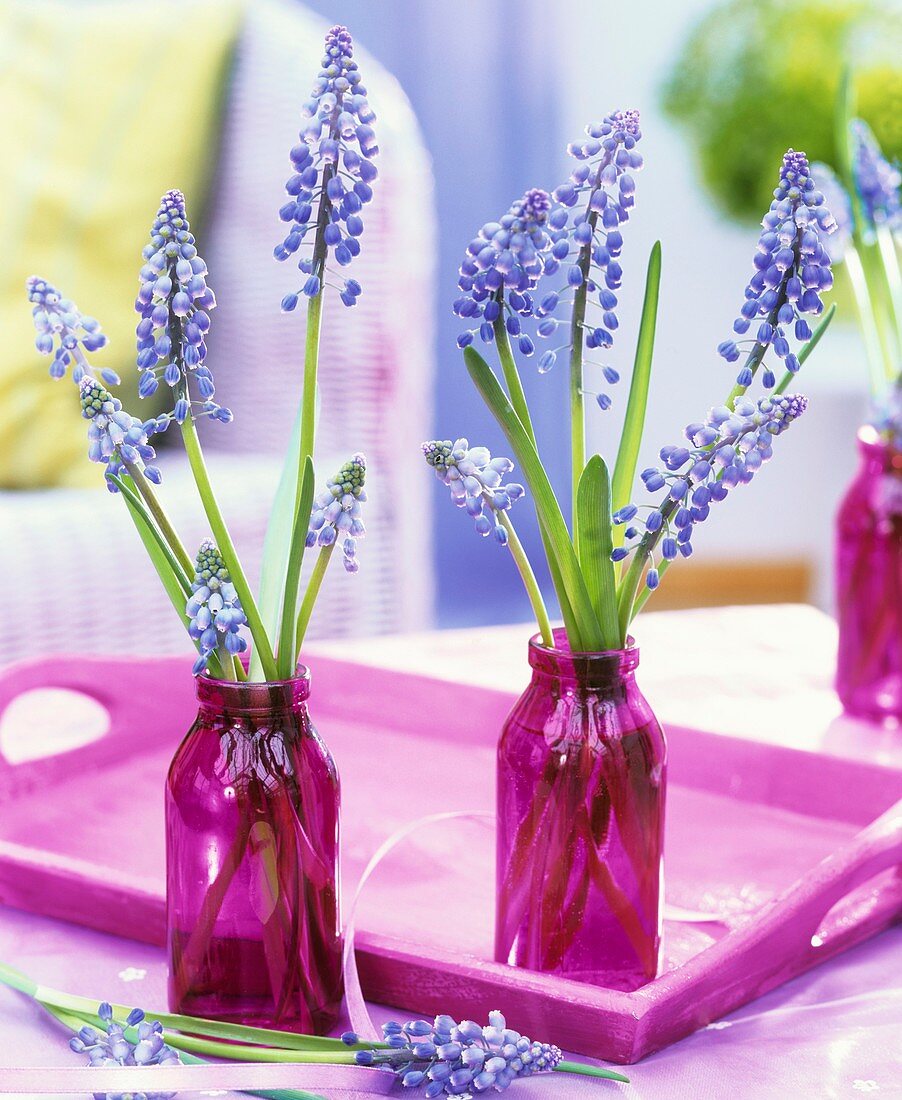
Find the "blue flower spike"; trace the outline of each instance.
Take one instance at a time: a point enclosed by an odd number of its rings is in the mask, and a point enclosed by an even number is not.
[[[345,463],[334,477],[328,480],[325,489],[314,501],[307,538],[307,546],[327,547],[336,544],[340,545],[345,570],[352,574],[358,572],[359,564],[356,557],[358,540],[365,536],[365,527],[361,517],[361,505],[367,498],[364,486],[366,478],[366,458],[358,453]]]
[[[864,208],[864,214],[871,232],[881,225],[885,225],[894,232],[902,231],[902,197],[899,192],[902,187],[902,174],[898,166],[887,160],[869,126],[862,119],[854,119],[851,123],[853,146],[853,171],[857,188]]]
[[[79,1054],[87,1055],[90,1067],[130,1066],[170,1066],[180,1064],[179,1055],[163,1041],[163,1024],[146,1020],[144,1011],[137,1009],[132,1010],[124,1025],[114,1022],[112,1008],[108,1003],[102,1003],[98,1010],[102,1031],[85,1024],[69,1042],[70,1049]],[[170,1092],[141,1093],[145,1100],[168,1100],[177,1094]],[[125,1100],[124,1094],[94,1094],[109,1100]],[[127,1029],[137,1028],[137,1039],[132,1039],[126,1034]]]
[[[98,351],[107,345],[108,341],[98,321],[81,313],[73,301],[64,297],[51,283],[37,276],[30,276],[25,283],[28,299],[33,305],[32,314],[36,333],[35,346],[40,353],[53,356],[49,370],[52,377],[58,379],[64,377],[71,365],[73,381],[79,385],[84,377],[97,377],[86,355]],[[111,369],[101,369],[98,376],[107,386],[120,384],[119,376]]]
[[[124,411],[120,401],[112,396],[97,379],[85,374],[80,381],[80,400],[83,417],[88,420],[88,456],[91,461],[105,464],[106,483],[111,492],[118,492],[117,486],[109,479],[124,472],[135,473],[140,470],[147,479],[156,484],[163,480],[159,469],[153,465],[145,465],[155,459],[155,452],[148,442],[148,437],[155,427],[154,421],[146,424]]]
[[[247,649],[247,643],[240,631],[247,621],[227,567],[213,541],[206,538],[199,548],[195,564],[195,574],[191,589],[192,594],[187,603],[186,612],[190,620],[188,628],[189,635],[198,642],[199,654],[193,669],[194,675],[200,675],[207,666],[211,655],[218,650],[232,656],[242,653]]]
[[[797,394],[763,396],[756,401],[743,396],[735,399],[733,411],[722,405],[711,409],[703,423],[689,424],[684,431],[688,445],[665,446],[660,452],[662,467],[651,467],[641,472],[641,479],[649,492],[657,493],[666,488],[667,494],[661,504],[648,511],[642,530],[635,528],[626,532],[629,545],[614,550],[614,560],[622,560],[644,540],[655,545],[660,541],[662,559],[673,560],[678,554],[688,558],[693,550],[694,528],[708,518],[711,506],[724,500],[736,486],[750,482],[758,471],[773,455],[773,443],[807,408],[807,397]],[[626,523],[637,514],[636,505],[629,505],[613,516],[615,524]],[[650,589],[658,586],[659,574],[653,563],[645,582]]]
[[[829,242],[824,242],[831,260],[835,263],[841,262],[852,239],[853,227],[853,214],[850,199],[841,182],[830,167],[820,162],[811,164],[811,175],[817,190],[823,194],[825,207],[829,210],[836,224],[836,228],[831,235]]]
[[[535,1042],[508,1028],[505,1018],[500,1012],[490,1012],[488,1026],[482,1026],[472,1021],[457,1022],[448,1015],[437,1016],[433,1022],[418,1020],[405,1023],[390,1022],[383,1025],[383,1036],[390,1049],[359,1050],[356,1055],[358,1065],[374,1067],[392,1074],[404,1088],[423,1088],[422,1095],[430,1100],[443,1095],[469,1100],[484,1093],[505,1091],[516,1079],[553,1071],[562,1061],[562,1051],[552,1044]],[[351,1045],[357,1042],[356,1035],[348,1034],[342,1038]]]
[[[562,352],[569,356],[574,340],[580,332],[584,352],[607,352],[613,345],[618,326],[618,296],[623,274],[621,258],[624,241],[622,228],[635,204],[635,173],[643,167],[643,159],[637,148],[641,135],[639,112],[617,110],[585,128],[585,139],[569,144],[567,153],[578,162],[567,181],[553,192],[558,206],[551,215],[553,247],[545,262],[545,276],[566,275],[566,285],[560,291],[542,294],[536,310],[538,336],[544,339],[556,338],[561,323],[555,315],[559,305],[573,302],[574,310],[565,341],[540,357],[540,372],[548,371]],[[607,364],[595,363],[609,386],[619,381],[619,373]],[[613,403],[606,392],[593,393],[599,408],[606,412]]]
[[[327,32],[321,70],[302,114],[309,120],[299,134],[299,142],[289,152],[293,171],[285,186],[287,199],[278,212],[280,220],[288,226],[285,237],[274,249],[274,257],[281,262],[299,254],[298,267],[304,278],[298,290],[284,296],[281,305],[284,312],[292,312],[303,298],[312,299],[320,295],[330,275],[339,280],[337,287],[343,305],[353,307],[362,290],[359,281],[345,278],[338,270],[347,267],[360,252],[360,238],[364,231],[362,208],[372,200],[377,170],[372,159],[379,153],[373,125],[375,118],[353,54],[353,40],[346,27],[337,25]]]
[[[452,501],[457,507],[464,508],[474,520],[477,532],[484,537],[493,534],[497,542],[504,547],[508,544],[508,533],[501,518],[515,502],[524,496],[524,487],[516,483],[503,483],[504,476],[514,469],[513,461],[504,457],[493,458],[486,447],[470,447],[467,439],[462,438],[452,442],[448,440],[435,440],[424,443],[422,449],[426,462],[434,469],[437,477],[450,489]]]
[[[548,192],[533,188],[514,203],[500,221],[485,223],[470,243],[460,269],[458,284],[461,294],[453,303],[454,314],[472,326],[458,337],[458,346],[462,348],[471,344],[477,332],[483,342],[490,343],[494,338],[494,323],[502,317],[509,335],[517,341],[522,354],[531,355],[534,349],[531,339],[522,332],[520,318],[532,316],[534,308],[532,293],[543,273],[548,252],[553,243],[548,221],[552,203]]]
[[[207,350],[206,339],[211,323],[209,314],[216,306],[215,295],[206,282],[207,265],[199,255],[187,216],[184,194],[177,190],[169,190],[163,197],[151,229],[150,240],[143,250],[144,264],[139,273],[139,290],[134,309],[141,316],[136,331],[140,397],[150,397],[163,381],[174,393],[173,409],[159,417],[157,430],[162,431],[173,421],[181,423],[189,417],[208,416],[223,423],[231,422],[232,413],[214,400],[215,388],[212,374],[206,362]]]
[[[737,386],[748,388],[760,364],[764,366],[762,381],[767,390],[777,385],[777,376],[764,358],[771,349],[792,374],[799,370],[799,359],[791,349],[791,336],[800,343],[808,340],[812,333],[806,317],[823,313],[821,294],[833,286],[830,256],[824,244],[824,237],[837,229],[837,223],[816,186],[805,154],[790,149],[784,156],[773,201],[763,221],[754,263],[755,271],[745,289],[745,300],[732,329],[740,338],[750,333],[748,341],[724,340],[716,350],[728,362],[736,362],[742,355],[740,343],[751,344],[748,355],[737,376]]]

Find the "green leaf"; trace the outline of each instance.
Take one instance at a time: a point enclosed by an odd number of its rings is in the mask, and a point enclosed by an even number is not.
[[[187,624],[188,620],[184,607],[190,594],[190,587],[180,568],[135,496],[122,481],[118,481],[121,494],[143,543],[171,602],[183,623]]]
[[[562,1061],[556,1067],[557,1072],[607,1079],[629,1084],[629,1078],[618,1072],[604,1068],[576,1062]]]
[[[317,375],[323,294],[308,300],[302,392],[298,410],[266,532],[261,573],[259,608],[267,636],[274,639],[280,635],[280,614],[284,599],[285,586],[302,474],[301,455],[312,458],[318,407]],[[262,669],[251,654],[251,679],[261,678]]]
[[[298,500],[287,563],[277,656],[280,677],[287,679],[294,674],[297,658],[295,647],[295,629],[297,609],[298,588],[315,489],[315,476],[312,458],[306,456],[300,494]]]
[[[601,455],[594,455],[589,460],[580,478],[577,491],[578,531],[577,552],[586,587],[601,628],[604,648],[609,650],[620,649],[622,644],[619,625],[614,564],[611,560],[613,545],[611,510],[611,487],[608,469]]]
[[[288,565],[289,551],[296,510],[302,411],[299,407],[266,530],[260,580],[258,605],[267,634],[270,638],[280,637],[280,614],[283,601],[284,583]],[[263,676],[255,646],[251,653],[250,680],[261,680]]]
[[[576,651],[597,651],[603,648],[602,632],[585,585],[567,527],[551,485],[537,452],[523,425],[487,362],[473,347],[466,347],[464,357],[471,378],[508,439],[532,493],[538,519],[544,535],[546,553],[566,624],[571,647]]]
[[[628,504],[631,498],[636,468],[645,422],[656,330],[662,263],[661,243],[656,241],[650,253],[647,270],[644,298],[625,419],[612,480],[612,511],[616,511]],[[618,527],[614,533],[617,546],[623,543],[623,527]]]
[[[143,544],[176,613],[187,631],[190,620],[186,613],[186,604],[191,594],[190,582],[177,560],[153,522],[140,499],[132,488],[129,478],[112,476],[111,480],[117,485]],[[212,654],[209,663],[212,674],[222,676],[217,654]],[[194,641],[195,648],[199,649],[198,643]]]

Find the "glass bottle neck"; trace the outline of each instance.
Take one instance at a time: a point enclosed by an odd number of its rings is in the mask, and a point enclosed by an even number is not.
[[[555,648],[544,647],[537,636],[530,640],[529,658],[533,683],[565,693],[590,693],[604,696],[620,694],[635,682],[635,670],[639,662],[639,650],[630,637],[626,649],[591,653],[571,653],[564,630],[554,630]]]
[[[250,718],[259,723],[285,715],[304,711],[310,691],[310,677],[307,669],[299,665],[296,676],[285,681],[269,682],[237,682],[216,680],[204,675],[195,678],[195,689],[199,710],[203,713],[220,715],[227,714]]]
[[[865,469],[872,474],[889,474],[902,478],[902,451],[888,441],[870,424],[860,429],[858,436],[858,447]]]

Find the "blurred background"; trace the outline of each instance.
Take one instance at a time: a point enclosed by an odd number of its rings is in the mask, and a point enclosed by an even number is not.
[[[875,0],[683,0],[682,4],[458,0],[454,5],[407,0],[253,0],[159,0],[151,7],[127,0],[5,0],[0,5],[0,116],[5,127],[0,210],[7,261],[0,277],[0,566],[20,580],[12,597],[32,623],[17,640],[22,654],[55,647],[78,633],[85,648],[104,649],[97,622],[124,647],[181,651],[184,644],[122,515],[82,456],[84,438],[71,383],[51,383],[36,353],[22,283],[35,270],[100,318],[112,339],[106,362],[129,373],[133,342],[132,296],[142,247],[162,189],[182,187],[219,301],[210,343],[218,397],[237,412],[235,424],[208,432],[218,489],[253,576],[276,472],[299,392],[303,318],[277,312],[293,273],[272,260],[288,158],[329,23],[349,26],[378,120],[381,182],[357,271],[365,292],[354,312],[330,302],[325,323],[320,473],[359,448],[371,458],[372,503],[359,577],[332,576],[314,627],[320,635],[525,620],[529,610],[510,558],[490,540],[481,541],[418,456],[420,439],[465,436],[504,454],[505,443],[469,382],[455,341],[461,324],[451,313],[460,259],[481,223],[498,218],[528,186],[552,189],[570,174],[566,145],[613,108],[641,111],[645,168],[638,178],[636,211],[626,228],[621,323],[609,360],[624,376],[611,411],[592,415],[591,444],[610,456],[616,447],[649,251],[656,237],[663,241],[662,300],[643,466],[729,391],[735,371],[714,350],[731,333],[782,154],[790,146],[831,162],[835,90],[844,64],[855,70],[860,109],[891,158],[902,154],[902,11]],[[811,406],[754,484],[735,495],[698,536],[696,557],[669,573],[651,607],[805,600],[829,608],[833,512],[855,466],[855,430],[866,414],[866,365],[842,278],[837,279],[839,319],[800,377]],[[547,466],[564,500],[568,460],[565,371],[539,376],[533,359],[521,364]],[[162,460],[173,513],[193,536],[205,534],[175,453]],[[140,627],[116,593],[125,570],[140,575],[149,592]],[[527,504],[518,506],[518,524],[536,566],[542,556]],[[51,611],[76,588],[93,595],[63,623]]]

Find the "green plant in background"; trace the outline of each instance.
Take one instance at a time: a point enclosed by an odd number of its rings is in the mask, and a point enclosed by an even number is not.
[[[810,159],[838,164],[833,107],[845,65],[855,67],[858,112],[869,124],[888,159],[902,157],[902,8],[877,0],[733,0],[703,17],[679,53],[663,88],[663,106],[669,115],[684,126],[694,146],[703,182],[726,213],[738,219],[757,219],[772,197],[773,185],[769,169],[789,146],[805,149]]]
[[[852,292],[866,354],[874,424],[892,438],[902,439],[902,270],[898,248],[902,242],[902,170],[885,156],[867,123],[857,116],[852,73],[844,72],[836,104],[836,136],[837,158],[833,167],[815,162],[811,169],[815,184],[825,195],[839,229],[829,251],[835,260],[844,264]]]

